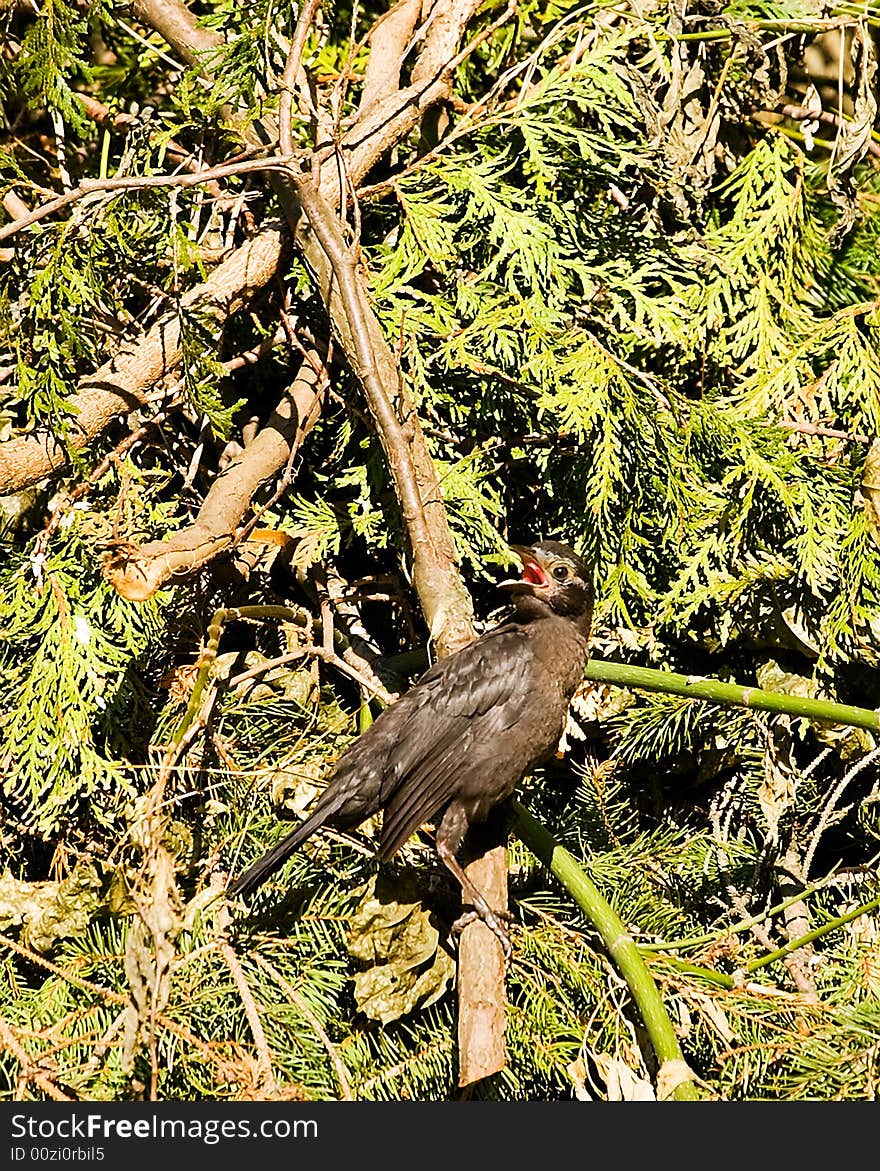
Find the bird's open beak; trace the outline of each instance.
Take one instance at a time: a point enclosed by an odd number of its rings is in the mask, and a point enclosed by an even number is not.
[[[499,587],[513,593],[531,592],[536,588],[548,586],[548,579],[540,562],[530,548],[516,545],[509,546],[523,562],[523,573],[521,578],[506,580],[499,583]]]

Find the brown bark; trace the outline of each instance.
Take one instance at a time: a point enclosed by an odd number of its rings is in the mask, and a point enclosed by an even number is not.
[[[132,0],[131,9],[137,19],[156,30],[188,65],[196,64],[200,54],[222,46],[224,42],[222,36],[207,29],[197,27],[196,17],[179,0]]]
[[[377,21],[369,33],[370,52],[364,76],[359,107],[360,118],[378,101],[398,91],[404,52],[409,44],[421,10],[421,0],[401,0]]]
[[[189,574],[232,546],[236,536],[236,528],[249,508],[259,487],[278,473],[302,444],[320,414],[324,385],[317,354],[314,365],[304,362],[296,378],[266,424],[238,457],[216,477],[195,522],[168,539],[137,546],[125,545],[112,549],[101,569],[120,595],[132,601],[144,601],[175,576]]]
[[[505,959],[500,941],[481,919],[473,919],[460,934],[458,949],[458,1013],[459,1087],[467,1087],[502,1070],[506,1063],[505,1028],[506,993],[505,988]],[[497,817],[477,836],[471,831],[470,852],[464,868],[468,878],[484,896],[492,909],[505,910],[508,905],[507,828],[502,817]]]
[[[293,181],[308,222],[308,232],[298,231],[313,255],[317,243],[330,266],[332,281],[322,291],[350,362],[361,381],[378,431],[407,528],[413,563],[413,579],[425,617],[440,656],[451,653],[473,638],[471,599],[462,582],[454,556],[448,557],[444,549],[453,547],[444,508],[435,508],[429,525],[410,443],[418,436],[425,443],[415,410],[410,410],[405,431],[394,405],[399,396],[400,377],[397,365],[368,302],[355,256],[343,241],[336,215],[309,176],[294,172]]]

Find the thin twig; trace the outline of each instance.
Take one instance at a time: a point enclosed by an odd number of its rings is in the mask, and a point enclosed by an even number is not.
[[[328,663],[351,678],[367,691],[375,696],[387,705],[393,702],[393,698],[380,683],[370,681],[358,670],[334,653],[323,647],[313,646],[296,650],[258,664],[232,678],[229,682],[229,688],[232,689],[251,679],[276,668],[281,667],[305,658],[316,658]]]
[[[828,798],[812,836],[810,843],[805,855],[802,868],[805,879],[809,877],[809,873],[817,847],[839,800],[845,790],[856,776],[870,764],[880,758],[880,748],[875,748],[857,761],[843,776]]]
[[[717,943],[722,940],[750,929],[757,923],[764,922],[783,912],[795,904],[804,900],[812,894],[833,882],[836,876],[831,875],[803,889],[781,902],[764,911],[732,925],[683,940],[642,943],[637,944],[641,952],[663,951],[662,952],[687,950]]]
[[[853,433],[803,421],[780,421],[778,425],[783,429],[805,434],[861,444],[868,444],[872,441],[869,436],[859,433]]]
[[[69,1102],[74,1100],[63,1093],[46,1074],[39,1069],[37,1065],[17,1041],[10,1025],[4,1018],[0,1017],[0,1041],[18,1062],[21,1068],[21,1077],[25,1083],[32,1082],[49,1097],[55,1101]]]
[[[838,130],[845,128],[850,125],[849,120],[838,114],[822,109],[814,109],[802,105],[792,104],[785,104],[780,107],[780,113],[796,121],[816,121],[832,126]],[[880,158],[880,143],[869,137],[866,146],[867,152],[876,158]]]
[[[36,964],[62,980],[92,994],[97,995],[113,1003],[124,1005],[129,1001],[127,997],[77,976],[65,970],[32,949],[28,948],[7,936],[0,933],[0,946],[7,948],[19,955],[30,962]]]
[[[106,127],[111,124],[114,129],[125,131],[138,122],[138,117],[119,111],[115,112],[92,96],[78,91],[75,96],[87,114],[99,125]],[[200,161],[184,147],[172,139],[163,144],[164,153],[170,160],[191,173],[198,173],[203,169]],[[205,186],[217,200],[225,197],[222,189],[218,183],[209,181]],[[28,209],[24,209],[20,214],[25,214]]]
[[[238,958],[230,944],[225,941],[218,941],[218,948],[229,969],[240,996],[257,1051],[261,1090],[265,1088],[270,1098],[279,1098],[279,1093],[273,1070],[272,1057],[254,998]]]
[[[0,229],[0,240],[5,239],[59,211],[94,194],[127,190],[169,187],[193,187],[207,182],[242,174],[263,171],[285,171],[294,159],[286,156],[270,156],[264,159],[249,159],[239,162],[224,164],[194,173],[186,172],[169,175],[130,176],[102,179],[83,179],[76,188],[43,204]]]
[[[282,151],[291,155],[295,154],[291,128],[291,107],[297,79],[310,26],[322,0],[309,0],[302,8],[294,32],[281,81],[281,94],[279,104],[279,141]]]

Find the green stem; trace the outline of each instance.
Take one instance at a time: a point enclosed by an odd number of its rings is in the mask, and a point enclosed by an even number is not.
[[[666,964],[681,974],[698,978],[728,990],[732,990],[737,986],[737,982],[732,976],[693,964],[671,956],[663,957]]]
[[[687,939],[676,941],[665,941],[638,945],[640,952],[684,950],[713,943],[719,940],[748,930],[752,927],[767,920],[772,917],[783,912],[791,906],[805,899],[829,883],[829,878],[824,878],[791,897],[759,914],[730,926]]]
[[[857,918],[880,908],[880,898],[875,898],[832,920],[775,950],[746,964],[742,970],[748,976],[773,962],[781,959],[834,930]],[[732,976],[683,961],[673,957],[664,957],[664,961],[677,971],[687,975],[699,977],[724,988],[733,989],[737,986],[737,981]]]
[[[749,20],[745,23],[754,28],[769,32],[794,33],[821,33],[835,27],[828,19],[820,18],[814,21],[801,19],[785,20]],[[664,37],[676,41],[703,41],[725,39],[733,36],[733,29],[710,29],[698,32],[680,33],[674,36],[663,28],[655,28],[655,35],[659,39]],[[830,17],[851,17],[860,19],[875,28],[880,24],[876,17],[868,16],[859,5],[842,3],[830,11]]]
[[[591,659],[586,666],[585,678],[622,687],[661,692],[714,703],[733,705],[809,719],[858,727],[880,733],[880,715],[874,710],[822,700],[762,690],[708,678]]]
[[[876,898],[844,914],[835,918],[807,933],[799,938],[789,942],[782,947],[746,965],[744,970],[749,974],[782,958],[828,933],[860,916],[880,908],[880,898]]]
[[[594,925],[611,957],[626,981],[641,1014],[661,1069],[668,1063],[684,1063],[679,1043],[659,992],[634,942],[623,923],[570,853],[555,842],[547,830],[529,814],[519,802],[513,800],[514,832],[561,883]],[[677,1100],[698,1100],[699,1096],[691,1080],[682,1080],[673,1088],[671,1096]]]

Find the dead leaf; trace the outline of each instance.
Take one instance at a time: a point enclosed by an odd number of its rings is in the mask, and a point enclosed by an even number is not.
[[[606,1082],[607,1101],[656,1101],[656,1095],[649,1080],[640,1076],[620,1059],[606,1054],[593,1053],[593,1056],[599,1071]]]
[[[828,189],[830,197],[840,210],[840,217],[833,231],[834,242],[837,246],[855,224],[856,216],[855,189],[852,180],[852,170],[867,152],[878,110],[874,87],[877,68],[876,53],[872,37],[864,23],[857,22],[854,29],[851,52],[856,85],[852,120],[841,122],[828,171]]]
[[[572,1080],[576,1099],[580,1101],[592,1101],[593,1099],[586,1086],[587,1071],[583,1056],[579,1055],[573,1062],[569,1064],[566,1071]]]
[[[364,899],[351,921],[348,942],[349,953],[365,967],[354,975],[354,996],[359,1009],[370,1018],[387,1024],[418,1008],[425,1008],[441,997],[455,977],[455,964],[451,956],[439,946],[439,933],[421,902],[400,903],[395,900],[393,886],[379,875],[366,887]]]
[[[22,942],[35,951],[47,953],[58,939],[84,934],[93,916],[105,903],[101,895],[103,880],[94,865],[80,862],[63,882],[19,882],[8,871],[0,877],[0,927],[22,926]]]

